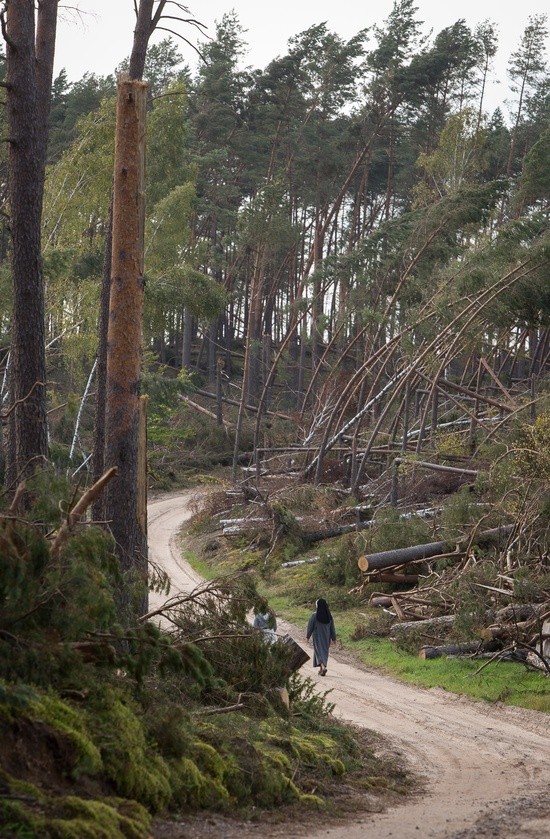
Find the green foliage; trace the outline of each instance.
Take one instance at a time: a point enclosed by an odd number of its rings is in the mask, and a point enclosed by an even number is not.
[[[372,553],[407,547],[411,545],[427,543],[432,540],[429,526],[426,521],[417,516],[412,516],[407,519],[402,518],[397,510],[391,507],[385,507],[376,512],[376,524],[362,537],[366,546],[365,552]]]
[[[70,537],[55,556],[43,532],[45,511],[36,484],[37,508],[41,510],[40,525],[3,518],[0,531],[2,619],[0,630],[0,722],[0,737],[11,738],[16,730],[20,751],[39,754],[40,766],[48,778],[48,790],[41,775],[35,788],[27,785],[23,799],[0,804],[0,811],[12,834],[70,838],[84,836],[145,838],[151,813],[170,809],[223,809],[254,806],[273,807],[296,800],[321,807],[321,798],[310,794],[311,777],[337,778],[355,763],[353,742],[339,736],[329,716],[333,706],[314,692],[312,683],[293,675],[289,682],[295,714],[293,726],[277,691],[289,678],[289,647],[281,642],[270,645],[246,623],[247,612],[260,599],[249,573],[221,580],[170,612],[175,632],[169,636],[153,623],[138,621],[122,628],[116,623],[115,594],[120,579],[104,534],[90,527]],[[246,697],[247,712],[234,715],[200,715],[205,705],[230,705]],[[9,789],[20,791],[27,779],[7,777],[0,749],[0,776]],[[70,779],[76,794],[50,796],[50,790]],[[119,798],[103,798],[97,791],[111,787]],[[87,796],[77,795],[82,784]],[[47,493],[46,480],[40,490]]]
[[[481,560],[458,576],[454,582],[449,586],[449,595],[459,604],[456,614],[456,619],[453,629],[453,635],[457,638],[463,640],[470,640],[479,637],[479,630],[487,625],[487,621],[491,619],[490,605],[485,587],[493,585],[499,568],[489,560]]]
[[[518,190],[517,202],[522,201],[534,206],[540,201],[547,201],[550,196],[550,128],[546,128],[526,156]]]
[[[288,685],[289,697],[294,713],[302,717],[308,725],[318,726],[320,720],[324,718],[328,718],[332,713],[334,709],[334,703],[327,701],[330,690],[320,693],[315,682],[309,677],[304,678],[297,674],[293,674],[289,680]]]
[[[452,494],[445,502],[440,521],[441,531],[444,539],[451,543],[464,537],[464,533],[479,520],[485,509],[479,500],[479,496],[467,487],[463,487],[459,491]]]
[[[514,602],[519,603],[531,603],[544,602],[547,592],[550,587],[550,573],[544,574],[537,573],[536,571],[528,566],[517,568],[514,575],[513,592]]]
[[[486,141],[486,132],[480,128],[478,114],[472,109],[466,109],[450,116],[441,132],[437,149],[430,154],[422,153],[417,160],[417,166],[424,172],[425,180],[418,183],[413,191],[417,204],[430,203],[437,197],[455,194],[466,184],[475,182],[484,166],[483,152]]]
[[[533,480],[544,483],[550,481],[550,413],[542,413],[536,419],[532,425],[524,424],[519,430],[513,452],[514,467],[528,480]]]
[[[46,723],[56,732],[60,733],[71,745],[72,756],[67,762],[66,772],[74,779],[82,775],[97,775],[103,767],[99,749],[91,740],[80,712],[51,692],[45,694],[41,694],[39,698],[27,711],[28,717],[40,720]]]
[[[171,442],[179,444],[190,437],[192,433],[189,427],[181,424],[179,413],[178,395],[192,390],[192,385],[186,372],[181,370],[177,377],[170,376],[165,367],[161,366],[155,371],[147,371],[142,376],[142,386],[144,394],[148,396],[147,415],[147,421],[148,439],[153,452],[159,447],[165,452]]]
[[[109,799],[102,801],[90,801],[74,796],[66,796],[58,802],[58,815],[47,822],[47,829],[52,839],[120,839],[141,839],[147,835],[150,822],[150,817],[146,810],[136,803],[123,800]]]
[[[128,696],[118,691],[108,689],[96,694],[88,708],[88,725],[100,750],[104,770],[120,796],[137,800],[154,812],[165,808],[171,798],[170,773],[167,764],[148,744],[143,727],[137,713],[137,708]]]
[[[354,535],[349,535],[332,542],[331,546],[320,546],[319,557],[315,567],[316,571],[321,583],[327,583],[332,586],[339,586],[349,588],[358,583],[359,575],[357,560],[357,551]]]
[[[63,246],[74,247],[84,244],[83,239],[91,245],[102,230],[107,218],[111,192],[113,165],[115,118],[115,97],[102,99],[99,110],[87,113],[78,123],[76,140],[63,154],[58,161],[48,169],[44,203],[44,240],[46,248]],[[63,189],[59,190],[59,184],[63,184]]]
[[[72,669],[80,670],[81,658],[69,643],[82,638],[88,632],[104,629],[114,622],[116,614],[114,593],[118,578],[117,567],[111,551],[111,543],[103,531],[90,528],[68,542],[57,557],[51,555],[48,542],[35,526],[18,524],[5,518],[0,524],[0,601],[1,611],[0,628],[7,634],[0,646],[0,674],[42,684],[70,682]],[[14,656],[14,644],[20,647],[19,654]]]
[[[5,799],[0,802],[0,813],[6,836],[24,839],[34,839],[39,836],[48,839],[129,839],[147,839],[151,818],[145,809],[135,802],[111,797],[98,800],[91,800],[74,795],[46,796],[35,787],[22,784],[6,775],[4,781],[9,792],[15,797],[22,794],[24,803]]]

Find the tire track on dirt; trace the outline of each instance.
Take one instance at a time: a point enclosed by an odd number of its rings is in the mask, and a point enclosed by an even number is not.
[[[385,813],[359,813],[354,823],[336,827],[312,826],[311,839],[363,839],[366,829],[378,839],[466,839],[472,836],[497,836],[501,839],[532,838],[535,824],[539,839],[550,834],[550,715],[505,706],[488,706],[444,691],[415,688],[360,666],[351,665],[343,654],[331,653],[328,676],[322,679],[313,671],[321,690],[331,689],[330,699],[335,705],[335,714],[350,723],[377,731],[391,741],[396,751],[404,755],[411,770],[423,777],[426,790]],[[196,494],[191,491],[152,500],[149,505],[149,545],[151,559],[167,571],[172,583],[171,595],[192,590],[202,580],[179,555],[176,535],[191,514],[189,504]],[[281,621],[279,631],[288,633],[307,649],[304,630]],[[151,595],[150,609],[157,608],[164,600],[157,595]]]

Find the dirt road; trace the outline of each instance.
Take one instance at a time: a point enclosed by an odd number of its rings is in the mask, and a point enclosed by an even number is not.
[[[442,691],[413,688],[369,670],[360,669],[347,663],[336,651],[330,658],[328,675],[323,680],[311,670],[323,689],[332,688],[330,700],[335,703],[337,715],[350,722],[380,732],[404,755],[410,768],[425,778],[426,792],[387,812],[358,818],[355,823],[337,827],[312,827],[311,839],[358,839],[367,835],[382,839],[472,839],[482,837],[545,839],[550,836],[550,716],[505,706],[490,706]],[[172,592],[190,590],[201,580],[179,557],[175,536],[190,513],[188,505],[194,494],[190,492],[153,501],[149,505],[149,541],[151,558],[167,570],[173,583]],[[279,631],[288,632],[305,647],[306,642],[303,630],[280,623]],[[152,609],[159,602],[152,599]]]

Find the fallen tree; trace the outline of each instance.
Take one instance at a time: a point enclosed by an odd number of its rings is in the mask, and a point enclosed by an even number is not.
[[[368,555],[361,555],[358,560],[358,567],[365,573],[377,569],[386,569],[399,565],[403,565],[423,559],[433,558],[448,552],[449,544],[444,541],[440,541],[380,552]],[[464,539],[457,543],[456,554],[461,555],[472,545],[482,545],[490,543],[497,543],[505,536],[509,535],[516,525],[510,524],[481,532],[476,535]]]
[[[471,642],[451,644],[433,646],[427,645],[420,648],[419,655],[420,658],[426,660],[449,656],[460,657],[467,657],[474,656],[480,653],[492,653],[502,648],[501,645],[494,641],[489,643],[475,642]]]
[[[454,624],[456,619],[455,615],[445,615],[423,620],[411,621],[405,621],[396,623],[391,627],[389,639],[395,640],[398,636],[408,634],[412,632],[419,633],[430,632],[434,630],[440,631],[450,629]]]

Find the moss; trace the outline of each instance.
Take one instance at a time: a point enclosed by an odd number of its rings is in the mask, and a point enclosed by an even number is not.
[[[301,803],[304,804],[317,807],[321,809],[326,808],[326,804],[324,800],[318,796],[311,794],[301,794],[300,799]]]
[[[7,836],[22,837],[25,839],[33,839],[40,835],[41,824],[20,802],[9,800],[4,798],[0,798],[0,824],[2,825],[4,833],[2,835]]]
[[[89,801],[69,795],[60,801],[59,815],[46,821],[48,834],[54,839],[101,839],[143,839],[149,834],[150,817],[144,809],[134,802],[125,802],[115,799],[103,801]]]
[[[365,776],[359,783],[359,785],[371,790],[376,789],[387,789],[390,785],[387,778],[379,776]]]
[[[88,714],[90,724],[95,726],[105,770],[108,776],[114,783],[119,794],[136,800],[155,812],[164,808],[171,799],[170,770],[164,759],[154,752],[147,742],[143,726],[129,700],[117,695],[115,691],[108,689],[98,699],[95,706]]]
[[[198,767],[190,758],[183,757],[171,764],[171,780],[173,791],[173,801],[179,807],[196,807],[218,809],[228,803],[230,797],[228,791],[219,778],[213,778],[202,773]]]
[[[83,774],[93,775],[99,773],[103,767],[101,756],[99,750],[90,738],[80,714],[70,707],[67,703],[50,693],[42,695],[37,702],[33,703],[32,710],[33,717],[40,719],[48,724],[54,729],[67,737],[75,749],[74,764],[69,770],[68,774],[73,778]]]
[[[339,776],[345,774],[346,768],[342,760],[338,757],[339,747],[336,741],[326,734],[306,734],[300,733],[294,730],[289,739],[290,748],[297,759],[311,767],[327,770],[332,774]]]
[[[75,796],[49,797],[40,792],[35,786],[8,779],[8,787],[11,793],[25,794],[25,802],[6,799],[0,799],[0,819],[6,832],[1,835],[20,836],[29,839],[36,837],[52,839],[123,839],[144,839],[148,836],[151,818],[145,809],[135,802],[116,798],[109,798],[101,800],[86,800]]]
[[[47,797],[37,786],[29,782],[17,779],[0,769],[0,780],[7,786],[11,793],[19,797],[34,799],[38,802],[45,802]]]
[[[288,756],[280,750],[271,748],[264,747],[263,753],[272,763],[275,769],[281,772],[292,772],[292,763]]]
[[[264,732],[272,746],[278,746],[285,752],[270,752],[271,759],[276,761],[282,769],[287,753],[297,762],[317,771],[328,772],[333,775],[343,775],[346,770],[345,764],[338,755],[340,751],[340,746],[329,734],[311,733],[304,733],[293,727],[287,733],[283,732],[272,733],[264,727]]]
[[[218,751],[212,746],[197,739],[192,746],[191,755],[202,771],[207,773],[215,778],[222,780],[226,772],[226,767],[224,761]]]
[[[271,755],[264,764],[265,773],[263,780],[264,782],[261,790],[257,790],[253,800],[259,802],[260,806],[271,807],[284,803],[289,803],[301,799],[302,793],[293,780],[285,772],[279,771],[274,771]]]
[[[35,700],[39,697],[35,690],[28,685],[24,684],[9,684],[0,678],[0,715],[7,719],[12,719],[24,710],[30,707]]]

